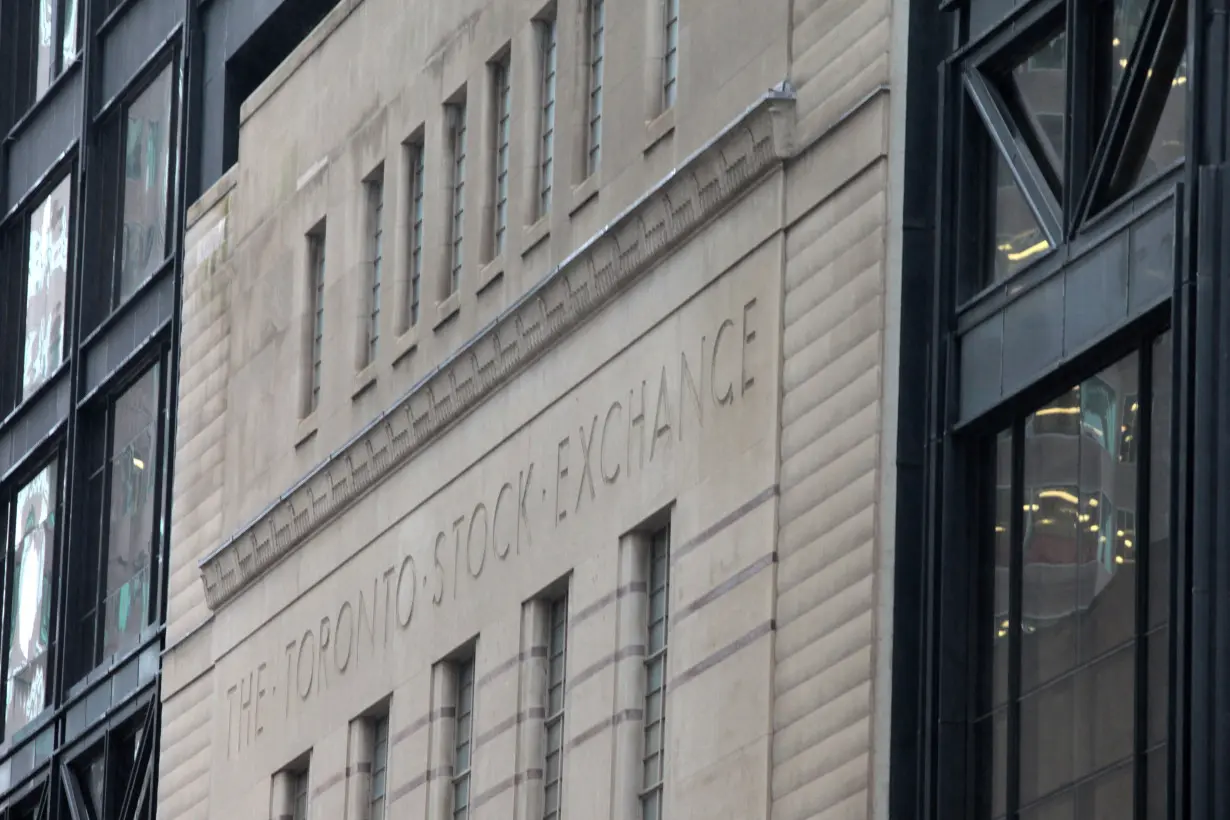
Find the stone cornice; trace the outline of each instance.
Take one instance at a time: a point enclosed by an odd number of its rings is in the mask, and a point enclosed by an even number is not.
[[[793,91],[785,83],[767,92],[735,121],[565,261],[459,350],[427,375],[401,399],[199,564],[209,608],[218,609],[343,511],[424,449],[429,443],[567,335],[792,155]]]

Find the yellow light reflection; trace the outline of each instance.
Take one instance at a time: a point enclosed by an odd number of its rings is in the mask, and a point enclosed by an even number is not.
[[[1006,254],[1008,260],[1012,262],[1021,261],[1046,250],[1050,248],[1048,240],[1043,239],[1035,244],[1018,252]]]
[[[1046,407],[1035,411],[1035,416],[1064,415],[1074,415],[1080,413],[1080,409],[1073,407]]]
[[[1123,564],[1125,560],[1123,556],[1121,555],[1115,557],[1115,562],[1118,564]]]
[[[1064,490],[1052,489],[1042,491],[1038,494],[1040,498],[1057,498],[1076,505],[1080,500],[1073,494]]]

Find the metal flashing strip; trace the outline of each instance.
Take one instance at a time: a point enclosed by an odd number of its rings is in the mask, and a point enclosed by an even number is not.
[[[410,391],[228,540],[198,562],[208,604],[215,611],[421,451],[434,440],[583,323],[734,202],[764,176],[793,156],[794,90],[784,81],[764,94],[731,123],[558,266],[458,350],[421,379]]]

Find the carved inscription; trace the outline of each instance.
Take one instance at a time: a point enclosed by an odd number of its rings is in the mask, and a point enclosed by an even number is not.
[[[706,425],[741,401],[756,385],[753,366],[762,306],[752,298],[668,360],[653,363],[626,389],[597,402],[580,401],[573,422],[552,435],[547,450],[487,484],[491,490],[463,505],[429,504],[410,516],[422,524],[399,527],[397,539],[394,549],[398,556],[347,593],[338,604],[321,611],[283,637],[280,657],[263,659],[226,687],[227,757],[233,760],[298,717],[309,704],[353,678],[383,669],[389,653],[413,650],[416,608],[429,604],[448,618],[447,608],[464,599],[483,578],[550,539],[556,530],[604,503],[605,497],[670,461],[674,450],[697,438]]]

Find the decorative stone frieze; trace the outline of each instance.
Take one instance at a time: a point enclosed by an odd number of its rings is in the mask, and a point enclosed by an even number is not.
[[[794,91],[784,83],[766,93],[740,117],[547,276],[479,334],[420,381],[394,405],[253,520],[199,563],[209,608],[216,610],[427,446],[434,439],[576,328],[793,154]]]

